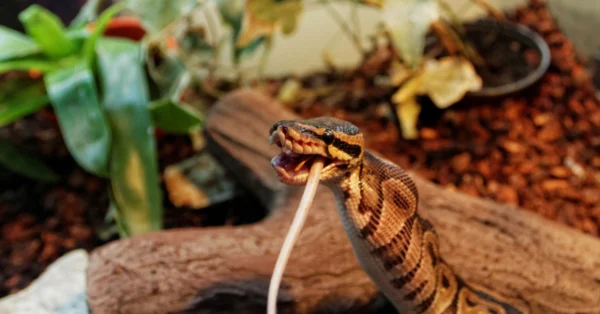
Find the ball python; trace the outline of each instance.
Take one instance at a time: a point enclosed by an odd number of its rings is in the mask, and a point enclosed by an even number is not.
[[[338,211],[354,252],[362,268],[386,297],[400,313],[421,313],[436,314],[446,313],[469,314],[473,313],[506,314],[529,313],[528,309],[519,308],[495,293],[474,288],[459,277],[440,255],[438,237],[432,224],[417,213],[418,191],[412,180],[405,171],[395,164],[365,149],[363,134],[356,126],[346,121],[330,117],[320,117],[306,120],[285,120],[275,123],[269,131],[271,143],[281,147],[281,153],[272,159],[271,164],[282,182],[289,185],[306,185],[312,162],[317,158],[325,160],[318,180],[330,189],[335,197]]]

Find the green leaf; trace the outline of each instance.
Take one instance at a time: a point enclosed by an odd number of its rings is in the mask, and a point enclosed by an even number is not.
[[[8,28],[0,25],[0,61],[2,61],[13,58],[19,58],[29,56],[40,52],[41,50],[39,46],[29,38],[23,34],[14,30]]]
[[[235,63],[237,63],[243,58],[250,55],[256,51],[265,41],[266,40],[266,36],[262,36],[257,38],[245,46],[240,48],[236,47],[235,49],[234,58]]]
[[[97,44],[98,66],[103,89],[103,103],[111,124],[112,136],[112,146],[110,168],[110,177],[116,205],[119,209],[119,218],[130,235],[140,234],[162,229],[162,199],[159,181],[156,144],[154,140],[151,115],[148,106],[149,102],[148,87],[143,66],[143,58],[141,46],[133,41],[119,39],[101,38]]]
[[[172,89],[176,88],[179,81],[185,71],[185,67],[180,56],[175,56],[164,52],[157,47],[149,47],[147,50],[147,56],[146,63],[149,75],[152,77],[152,82],[157,85],[153,92],[158,92],[158,95],[153,98],[159,98],[169,93]]]
[[[19,19],[24,26],[26,31],[37,43],[46,55],[53,58],[59,58],[67,56],[76,52],[77,47],[68,37],[63,24],[57,16],[40,6],[35,4],[30,6],[19,14]]]
[[[118,206],[113,193],[109,193],[109,213],[106,215],[110,214],[114,220],[114,229],[108,231],[118,234],[121,238],[125,238],[131,236],[125,224],[123,219],[120,219],[120,214],[122,211]],[[107,234],[107,236],[112,236],[111,234]]]
[[[37,156],[21,149],[15,146],[6,139],[0,139],[0,164],[6,168],[27,177],[44,182],[55,182],[60,178],[53,170],[46,166],[42,160]]]
[[[112,18],[119,12],[125,8],[125,3],[121,2],[118,2],[107,9],[102,13],[96,22],[95,27],[93,32],[86,40],[84,44],[83,49],[84,58],[92,65],[95,55],[95,46],[98,39],[103,34]]]
[[[100,6],[103,2],[103,0],[87,0],[85,4],[82,7],[77,15],[72,21],[69,27],[72,29],[84,27],[88,24],[96,19],[98,10],[99,10]]]
[[[210,60],[215,54],[215,48],[209,44],[206,40],[206,34],[203,28],[198,27],[197,30],[193,30],[187,31],[181,40],[181,45],[184,51],[188,54],[192,54],[194,59],[199,60],[205,61]]]
[[[20,89],[7,95],[0,95],[0,126],[6,125],[27,115],[37,111],[48,104],[49,100],[46,94],[43,82],[39,81],[27,86],[20,86]]]
[[[110,152],[110,145],[111,137],[109,125],[102,108],[99,103],[93,73],[82,59],[81,61],[69,67],[50,73],[45,76],[46,87],[59,122],[65,143],[71,154],[82,168],[97,175],[106,177],[108,173],[108,160]]]
[[[136,14],[141,20],[146,31],[151,34],[157,33],[170,23],[196,6],[197,2],[196,0],[127,0],[127,6],[136,13]]]
[[[232,29],[232,34],[233,42],[236,42],[240,33],[242,27],[245,7],[245,0],[216,0],[217,7],[222,18],[224,22],[230,25]]]
[[[59,67],[59,64],[53,61],[42,59],[44,58],[29,58],[27,59],[19,59],[0,62],[0,74],[5,73],[9,71],[27,71],[33,69],[44,73],[55,70]]]
[[[282,33],[288,35],[295,31],[297,23],[304,8],[304,3],[300,0],[288,0],[284,1],[276,0],[247,0],[243,25],[240,34],[236,43],[237,46],[245,46],[261,36],[272,36],[275,29],[280,29]]]
[[[23,71],[34,70],[45,73],[59,69],[79,61],[79,55],[71,55],[58,60],[49,58],[41,55],[36,56],[33,56],[21,58],[15,58],[8,60],[0,61],[0,74],[10,71]],[[69,32],[68,36],[75,44],[79,48],[82,44],[90,35],[85,31],[77,31],[75,32]]]
[[[168,133],[177,134],[187,134],[191,130],[202,126],[203,120],[199,112],[183,103],[178,104],[169,99],[163,99],[150,103],[150,109],[154,124],[154,126]]]
[[[149,108],[152,115],[154,126],[168,133],[179,134],[188,134],[192,131],[201,127],[203,122],[202,113],[187,104],[180,101],[184,90],[189,87],[191,78],[189,73],[182,71],[177,78],[172,79],[170,88],[167,92],[165,96],[160,99],[150,103]]]
[[[90,32],[87,28],[81,28],[79,29],[71,29],[67,30],[67,36],[78,48],[82,46],[83,42],[89,37],[91,33]]]

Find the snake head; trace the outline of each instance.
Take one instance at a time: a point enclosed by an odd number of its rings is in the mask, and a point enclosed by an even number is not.
[[[342,177],[360,164],[364,153],[364,142],[362,134],[356,126],[346,121],[330,117],[319,117],[305,120],[283,120],[274,124],[270,131],[270,143],[276,145],[281,148],[281,153],[272,159],[271,164],[278,174],[281,181],[291,185],[302,185],[306,183],[315,156],[325,156],[325,164],[320,177],[321,182],[333,181]]]

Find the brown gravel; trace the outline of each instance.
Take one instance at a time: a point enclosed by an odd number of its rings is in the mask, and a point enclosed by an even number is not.
[[[374,76],[366,76],[364,68],[360,78],[350,73],[342,75],[343,89],[353,85],[345,81],[361,79],[366,88],[361,99],[348,99],[332,104],[325,99],[316,99],[317,104],[300,112],[303,116],[331,115],[350,120],[362,128],[370,147],[379,151],[403,167],[413,169],[419,174],[437,183],[472,195],[491,199],[530,210],[593,235],[600,235],[600,105],[594,94],[594,88],[581,62],[577,58],[572,44],[557,28],[545,4],[541,1],[532,1],[529,6],[518,10],[508,17],[532,28],[542,34],[551,47],[552,59],[551,67],[539,84],[519,94],[499,100],[468,99],[444,111],[437,109],[426,99],[422,99],[423,107],[419,122],[420,140],[404,141],[398,136],[398,128],[390,117],[388,99],[393,90],[382,90],[369,82]],[[356,103],[368,104],[353,114],[348,109]],[[380,59],[380,63],[387,64],[388,60]]]
[[[36,152],[45,158],[48,164],[60,174],[62,178],[57,184],[46,184],[27,179],[0,168],[0,297],[22,290],[49,265],[62,255],[74,249],[81,248],[90,250],[109,241],[117,239],[114,235],[106,239],[100,239],[99,232],[105,225],[104,220],[108,206],[108,182],[86,173],[77,166],[69,155],[63,142],[52,110],[48,108],[0,129],[0,136],[11,139],[17,145]],[[200,211],[173,207],[165,196],[165,228],[249,223],[263,218],[266,213],[257,206],[257,211],[247,211],[247,203],[258,203],[249,195],[243,195],[235,199]],[[191,156],[193,152],[189,138],[182,136],[165,135],[157,131],[159,166],[162,170],[166,165],[177,162]],[[167,193],[163,187],[163,197]]]
[[[23,288],[51,263],[63,254],[76,248],[91,249],[103,242],[93,234],[90,224],[90,215],[103,215],[108,201],[105,192],[105,182],[74,168],[60,135],[56,122],[49,110],[44,110],[0,130],[0,136],[11,139],[14,143],[24,148],[33,150],[46,159],[53,169],[65,176],[63,181],[53,185],[40,183],[21,177],[3,169],[0,173],[0,297],[17,291]]]

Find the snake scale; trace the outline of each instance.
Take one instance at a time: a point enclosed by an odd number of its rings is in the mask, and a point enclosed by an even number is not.
[[[325,185],[333,192],[344,228],[360,265],[377,286],[400,313],[426,313],[430,314],[447,313],[467,314],[474,313],[505,314],[530,313],[529,309],[520,308],[492,292],[474,288],[458,277],[440,255],[438,237],[432,224],[418,215],[418,192],[411,178],[397,165],[365,149],[363,135],[354,124],[331,117],[319,117],[305,120],[283,120],[274,124],[269,133],[271,143],[278,145],[283,152],[272,159],[272,164],[282,182],[291,185],[301,185],[306,184],[312,161],[317,156],[325,156],[326,162],[320,176],[320,182]]]

